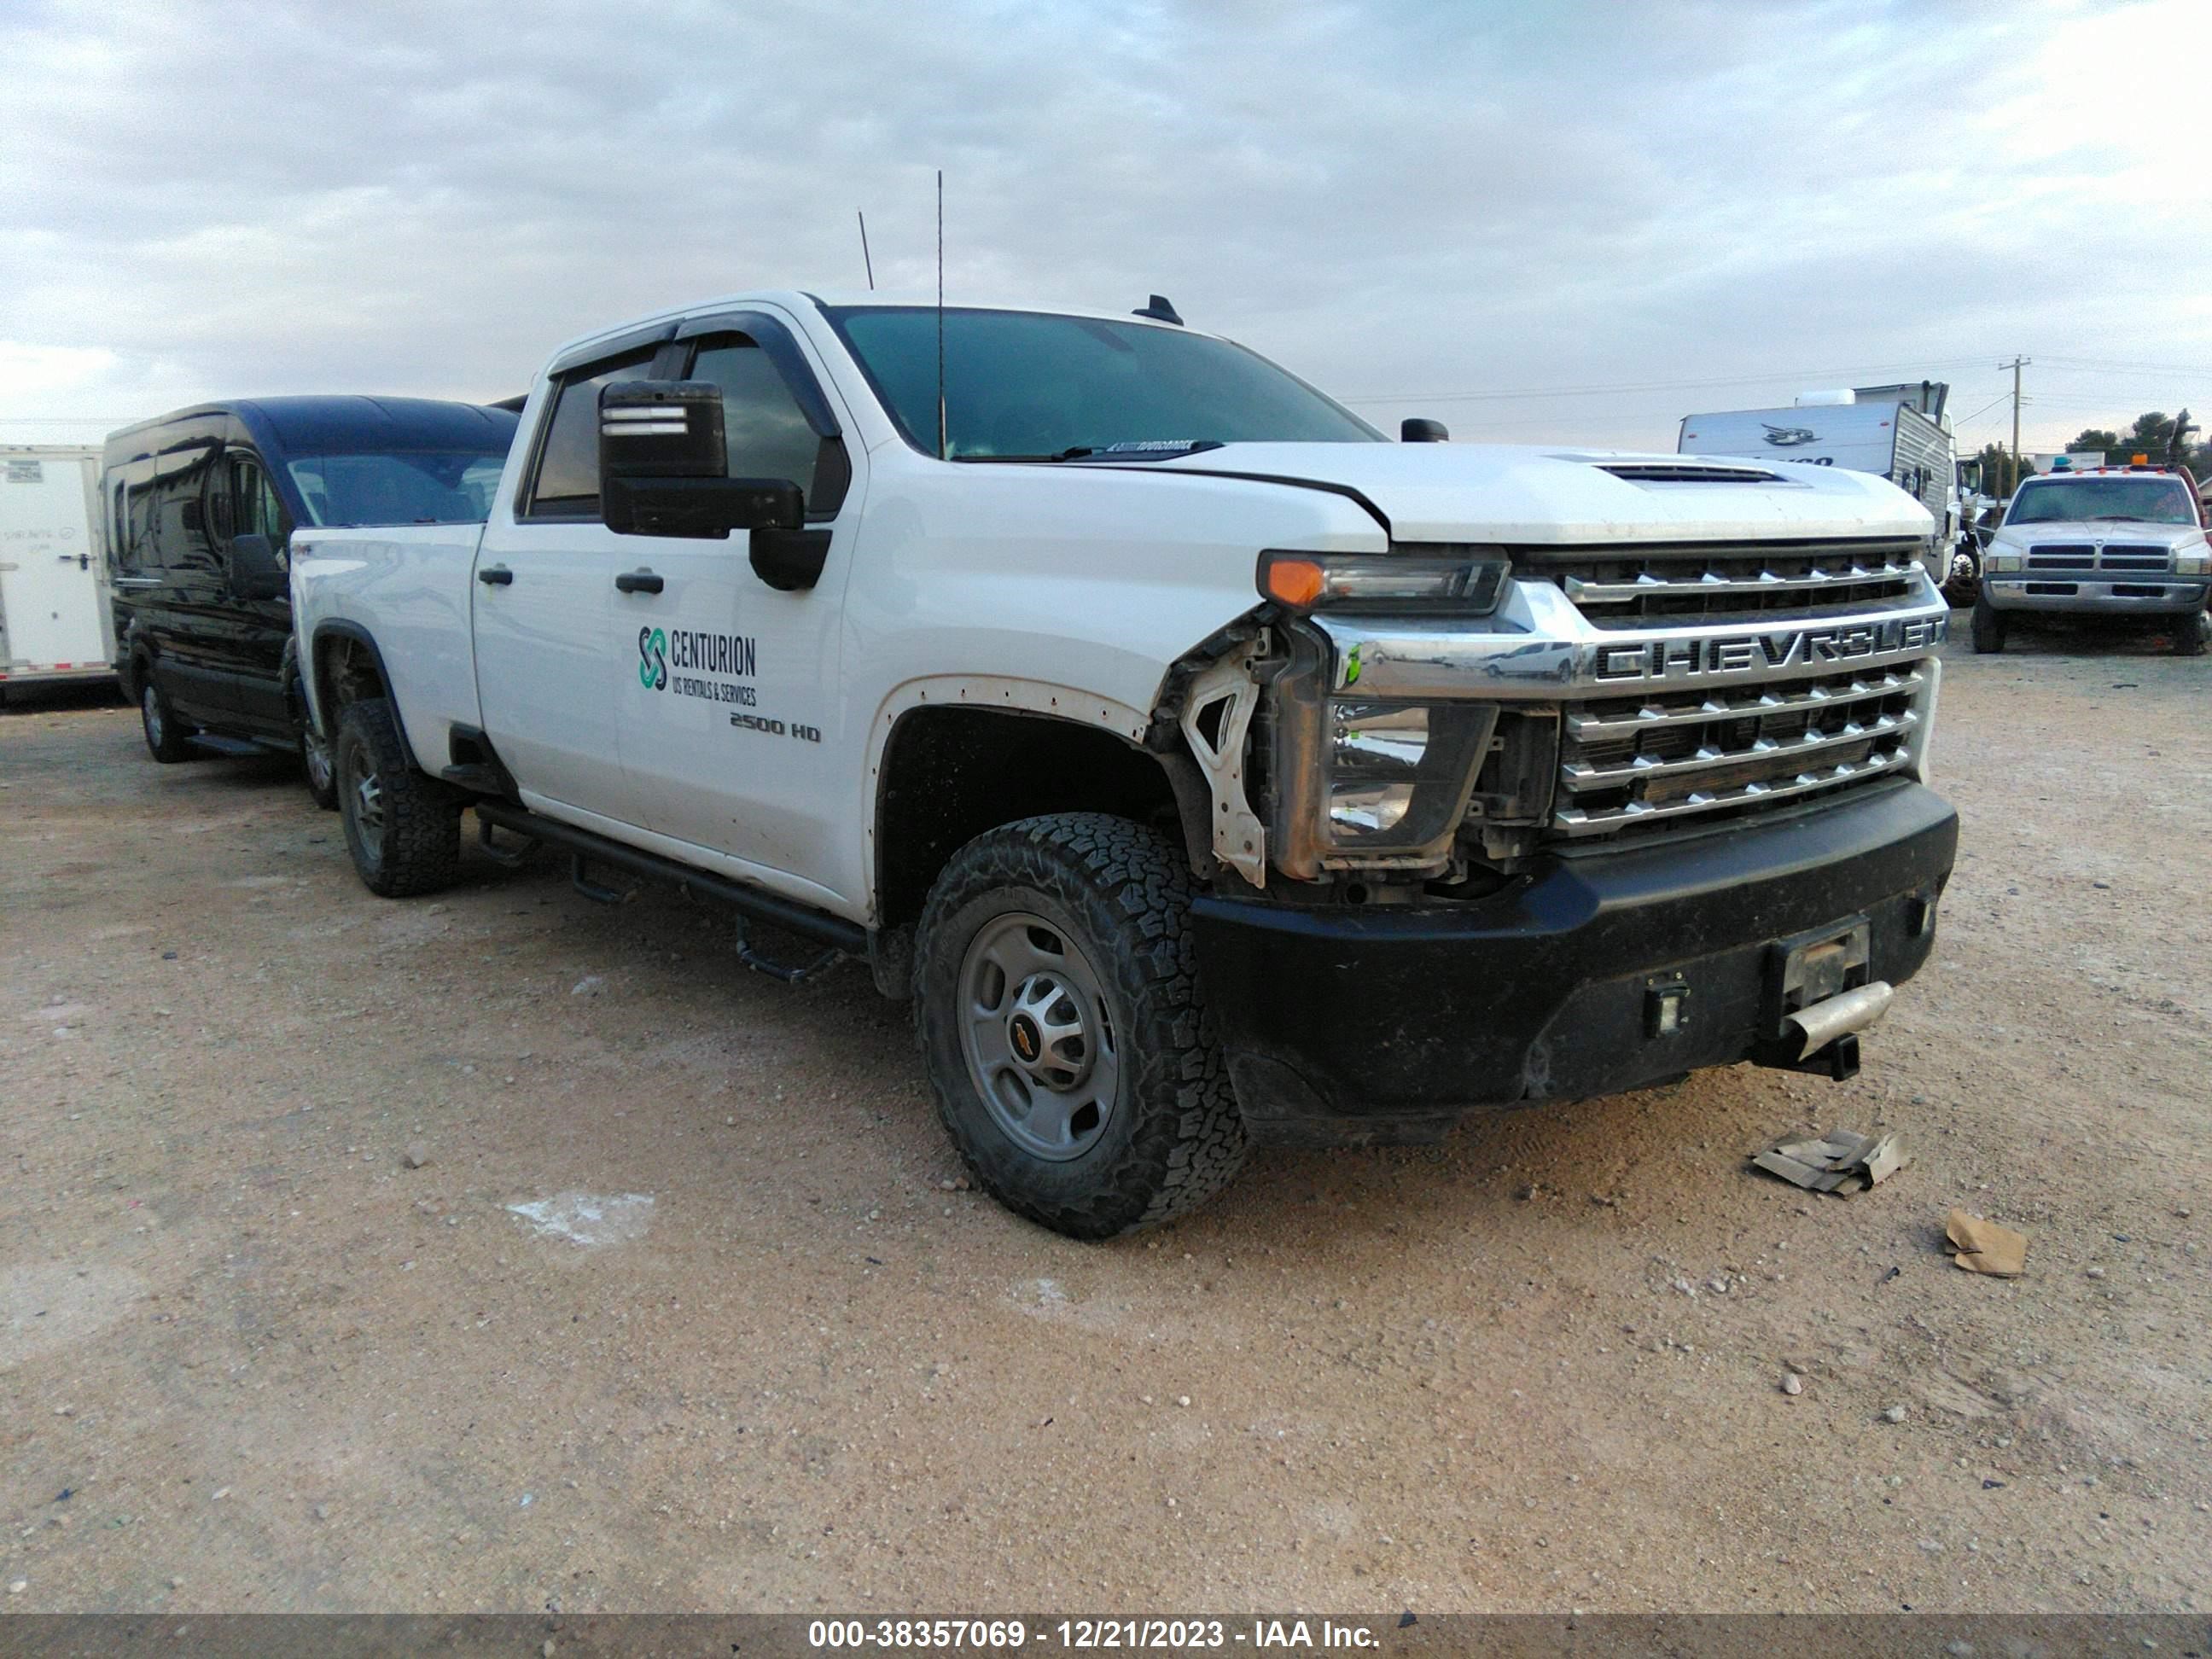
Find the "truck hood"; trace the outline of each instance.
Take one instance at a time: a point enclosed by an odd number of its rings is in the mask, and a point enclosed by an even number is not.
[[[2135,520],[2100,520],[2079,521],[2046,520],[2001,526],[1993,538],[1993,543],[2030,550],[2046,544],[2100,545],[2110,543],[2161,548],[2172,552],[2194,547],[2208,540],[2205,531],[2197,526]]]
[[[1934,528],[1929,513],[1887,480],[1835,467],[1567,448],[1382,443],[1243,443],[1139,465],[1144,469],[1237,477],[1356,495],[1382,520],[1395,540],[1407,543],[1464,542],[1563,545],[1811,538],[1927,538]]]

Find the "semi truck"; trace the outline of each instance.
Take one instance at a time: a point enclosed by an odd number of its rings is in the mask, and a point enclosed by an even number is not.
[[[0,446],[0,696],[26,686],[113,679],[115,654],[107,558],[98,509],[99,450],[63,446]]]
[[[311,720],[332,746],[346,848],[370,891],[404,898],[455,880],[470,813],[489,865],[550,849],[592,899],[655,878],[729,907],[738,960],[792,980],[850,958],[913,1011],[922,1066],[945,1129],[978,1182],[1020,1215],[1085,1239],[1170,1220],[1223,1187],[1252,1147],[1431,1140],[1470,1114],[1604,1095],[1742,1061],[1844,1079],[1859,1065],[1859,1037],[1931,953],[1958,819],[1927,782],[1948,611],[1925,568],[1936,526],[1911,495],[1870,473],[1656,455],[1457,445],[1415,420],[1394,441],[1292,374],[1152,302],[1132,315],[763,291],[647,315],[559,347],[535,380],[484,525],[295,529],[289,577]]]

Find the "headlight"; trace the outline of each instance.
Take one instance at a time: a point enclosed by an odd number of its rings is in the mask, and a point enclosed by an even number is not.
[[[2016,572],[2023,568],[2021,551],[2017,548],[1996,544],[1990,547],[1984,559],[1985,572],[1997,573]]]
[[[2212,573],[2212,547],[2201,546],[2193,550],[2179,551],[2176,555],[2175,568],[2178,574],[2199,576]]]
[[[1298,611],[1340,607],[1380,611],[1405,609],[1468,615],[1487,614],[1497,607],[1510,565],[1502,548],[1453,547],[1377,555],[1334,555],[1270,550],[1261,555],[1256,577],[1260,593]]]

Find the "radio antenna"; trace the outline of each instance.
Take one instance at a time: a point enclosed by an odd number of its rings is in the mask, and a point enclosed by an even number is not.
[[[940,168],[937,173],[937,262],[938,451],[939,459],[948,459],[944,315],[944,233],[943,173]]]
[[[872,262],[866,228],[864,211],[856,210],[869,289],[872,293],[875,289]]]

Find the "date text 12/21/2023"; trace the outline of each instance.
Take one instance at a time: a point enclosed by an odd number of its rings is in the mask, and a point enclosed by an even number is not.
[[[1303,1619],[1254,1619],[1242,1629],[1216,1619],[1084,1618],[1048,1621],[1034,1626],[1021,1620],[820,1620],[809,1623],[808,1644],[814,1649],[1018,1649],[1035,1642],[1071,1650],[1176,1650],[1243,1647],[1263,1650],[1372,1650],[1380,1644],[1374,1628],[1360,1622]]]

